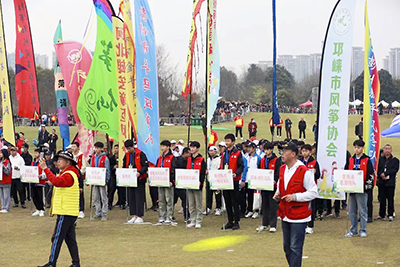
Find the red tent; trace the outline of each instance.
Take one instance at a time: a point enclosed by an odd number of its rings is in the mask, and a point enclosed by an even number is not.
[[[312,107],[313,105],[311,101],[309,99],[308,101],[304,103],[299,105],[299,107]]]

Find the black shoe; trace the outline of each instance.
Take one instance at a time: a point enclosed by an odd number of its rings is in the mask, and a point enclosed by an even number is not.
[[[232,229],[234,225],[233,223],[228,223],[224,225],[221,229],[221,230]]]
[[[14,204],[13,207],[16,208],[14,207],[19,207],[19,204]]]
[[[112,204],[111,206],[110,204],[108,207],[108,210],[112,210],[113,208]]]
[[[234,223],[236,224],[233,224],[232,230],[238,230],[240,228],[239,223]]]
[[[74,264],[73,264],[69,266],[72,267],[80,267],[79,263],[78,265]]]
[[[24,209],[26,209],[26,205],[24,204],[23,204],[20,206]]]
[[[374,220],[370,217],[368,217],[367,223],[372,223],[373,221]]]
[[[346,210],[347,209],[347,205],[342,205],[342,210]]]
[[[335,213],[335,217],[336,219],[340,219],[341,218],[340,213]]]
[[[39,266],[37,267],[54,267],[56,266],[51,263],[46,263],[45,265]]]
[[[121,205],[120,208],[121,210],[125,210],[127,207],[127,205]]]

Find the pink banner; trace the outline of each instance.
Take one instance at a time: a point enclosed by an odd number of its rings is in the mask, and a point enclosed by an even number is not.
[[[80,145],[80,150],[84,155],[87,159],[89,155],[93,154],[94,136],[95,132],[91,130],[86,128],[83,124],[77,122],[78,132],[73,142],[78,142]]]

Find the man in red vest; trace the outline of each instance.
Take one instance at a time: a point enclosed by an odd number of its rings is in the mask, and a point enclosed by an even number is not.
[[[369,157],[363,153],[365,142],[360,139],[353,142],[355,153],[348,161],[345,167],[346,170],[362,170],[364,177],[364,193],[349,193],[349,215],[351,222],[351,227],[349,232],[344,236],[349,237],[357,236],[358,232],[358,214],[360,214],[360,237],[367,237],[367,233],[366,229],[368,218],[368,202],[369,200],[368,191],[372,191],[374,176],[374,171],[372,163]],[[372,192],[370,201],[372,202]],[[371,211],[371,218],[372,216],[372,209]]]
[[[223,226],[221,230],[228,229],[236,230],[240,228],[239,223],[240,219],[239,200],[240,197],[239,192],[239,182],[241,179],[242,172],[244,171],[244,163],[241,151],[235,147],[235,136],[232,134],[227,134],[224,139],[225,139],[226,150],[223,153],[221,157],[221,162],[220,169],[231,169],[233,174],[234,190],[224,190],[223,194],[226,206],[226,210],[228,215],[228,223]]]
[[[315,183],[313,174],[302,162],[297,159],[298,147],[292,142],[283,146],[282,159],[284,165],[281,166],[279,173],[278,187],[274,197],[275,201],[280,201],[278,210],[278,214],[282,220],[283,242],[284,249],[289,266],[293,267],[297,266],[301,266],[306,225],[311,219],[312,210],[310,202],[318,196],[317,186]]]
[[[243,141],[243,136],[242,129],[244,124],[244,120],[242,116],[241,117],[241,113],[238,113],[236,117],[234,119],[236,128],[235,126],[236,133],[235,135],[237,139],[238,137],[238,133],[240,133],[240,136]]]
[[[137,183],[137,187],[130,187],[129,190],[128,199],[130,215],[133,216],[131,220],[128,221],[128,223],[133,224],[138,224],[143,223],[144,210],[145,198],[145,188],[146,180],[148,176],[148,168],[149,164],[146,155],[140,150],[134,146],[134,142],[131,140],[127,140],[124,145],[127,150],[128,151],[124,157],[123,162],[123,168],[137,168],[137,175],[138,179]]]
[[[157,223],[161,224],[170,225],[172,222],[173,213],[174,209],[174,187],[173,187],[175,180],[175,158],[171,150],[171,144],[169,140],[165,140],[160,143],[162,155],[157,159],[156,167],[161,168],[168,168],[170,172],[169,179],[170,177],[170,182],[169,187],[160,187],[158,191],[159,193],[159,207],[160,217]]]

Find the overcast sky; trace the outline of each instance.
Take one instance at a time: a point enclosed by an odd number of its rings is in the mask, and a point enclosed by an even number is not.
[[[239,73],[243,66],[263,60],[272,60],[272,0],[219,0],[217,20],[220,49],[221,64]],[[277,0],[277,10],[278,54],[303,54],[320,53],[322,49],[321,44],[324,38],[328,21],[336,0]],[[49,65],[51,61],[53,37],[58,21],[62,19],[63,35],[64,40],[73,40],[82,42],[85,29],[93,9],[93,0],[26,0],[30,19],[35,53],[49,55]],[[167,49],[173,62],[179,66],[178,72],[184,72],[187,52],[192,10],[192,0],[149,0],[155,26],[156,40],[157,44],[163,44]],[[378,67],[382,68],[382,59],[387,55],[390,48],[400,47],[400,35],[398,31],[400,24],[400,0],[369,0],[369,14],[372,40],[378,62]],[[7,53],[15,51],[15,26],[14,5],[12,0],[2,1],[6,36]],[[355,23],[355,33],[353,46],[364,46],[364,0],[357,0]],[[95,25],[91,32],[87,49],[94,50],[96,32]],[[118,11],[119,0],[112,0],[113,8]],[[205,22],[205,4],[203,4],[202,21]],[[201,30],[205,35],[205,26]]]

